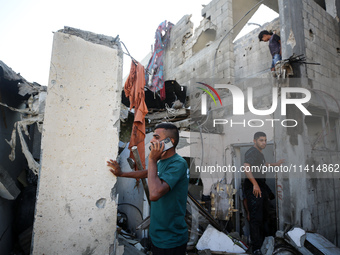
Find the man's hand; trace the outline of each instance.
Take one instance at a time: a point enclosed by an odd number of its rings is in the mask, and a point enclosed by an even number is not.
[[[258,198],[258,196],[262,197],[261,194],[261,190],[258,184],[256,183],[254,184],[253,185],[253,193],[256,198]]]
[[[151,151],[149,155],[149,160],[152,160],[156,162],[167,152],[162,150],[165,148],[163,147],[165,146],[163,142],[161,143],[158,141],[154,141],[156,142],[151,143]]]
[[[115,161],[111,159],[108,161],[107,162],[107,166],[111,167],[110,168],[110,171],[117,177],[118,177],[122,176],[122,172],[120,167],[117,161]]]

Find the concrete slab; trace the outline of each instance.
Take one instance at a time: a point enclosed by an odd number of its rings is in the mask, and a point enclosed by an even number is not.
[[[317,233],[307,233],[306,236],[306,240],[309,242],[321,252],[326,255],[340,254],[340,248],[336,247],[336,246],[321,235]]]
[[[116,178],[110,173],[106,165],[106,159],[117,157],[119,137],[119,124],[122,71],[122,55],[120,50],[98,44],[81,38],[81,30],[76,36],[60,32],[54,34],[50,74],[43,130],[42,145],[42,164],[39,175],[39,182],[33,235],[32,254],[115,254],[116,243],[116,221],[117,201],[115,189]]]
[[[219,252],[219,251],[224,252],[236,253],[240,254],[245,252],[242,248],[237,245],[225,234],[224,233],[217,230],[213,227],[209,225],[199,240],[196,246],[197,250],[209,250]]]
[[[303,229],[299,228],[294,228],[288,232],[287,233],[287,234],[290,238],[295,244],[298,247],[302,247],[304,243],[305,239],[306,232]]]

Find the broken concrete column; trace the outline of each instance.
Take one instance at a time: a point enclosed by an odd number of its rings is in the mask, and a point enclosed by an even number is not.
[[[287,118],[297,120],[298,124],[295,128],[285,128],[281,125],[277,124],[274,125],[274,138],[276,146],[275,153],[278,159],[285,159],[286,164],[297,165],[301,164],[302,159],[306,158],[307,151],[307,147],[305,143],[307,134],[304,125],[304,118],[303,114],[292,107],[287,107],[287,116],[280,115],[281,107],[279,107],[274,114],[274,118],[281,119]],[[297,225],[301,225],[301,212],[306,206],[306,197],[300,195],[307,191],[305,177],[301,175],[299,180],[296,175],[287,173],[280,173],[277,177],[277,188],[280,195],[278,202],[279,229],[284,229],[284,225],[289,222]],[[280,22],[281,26],[282,58],[284,59],[288,58],[294,54],[305,54],[304,26],[303,23],[303,4],[302,0],[294,1],[294,6],[288,5],[293,3],[293,1],[285,1],[279,0]],[[305,66],[293,64],[294,72],[295,76],[287,81],[289,87],[305,87],[309,83],[305,81]],[[294,210],[290,209],[294,206]]]
[[[116,158],[118,150],[119,132],[120,98],[122,86],[122,51],[113,38],[73,29],[67,28],[55,33],[52,52],[50,73],[42,140],[42,163],[39,176],[39,182],[33,235],[32,254],[114,254],[116,239],[116,212],[117,208],[115,187],[116,179],[109,171],[106,165],[107,157]]]

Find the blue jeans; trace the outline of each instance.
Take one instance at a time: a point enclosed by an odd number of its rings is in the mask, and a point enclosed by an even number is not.
[[[280,54],[275,54],[273,57],[272,61],[272,65],[271,68],[274,68],[276,63],[281,60],[282,60],[282,58]]]

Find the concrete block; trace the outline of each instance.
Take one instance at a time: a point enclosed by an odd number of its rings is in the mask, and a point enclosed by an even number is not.
[[[233,64],[232,65],[231,61],[224,61],[226,62],[222,63],[217,66],[217,70],[218,72],[220,71],[227,70],[231,68]]]
[[[202,73],[211,72],[212,72],[210,68],[208,68],[208,65],[204,65],[196,69],[198,75],[199,73],[201,76]]]
[[[331,65],[331,71],[332,71],[337,74],[338,74],[337,79],[339,77],[340,71],[339,66],[337,65],[333,65],[335,64]]]
[[[211,18],[213,20],[217,20],[217,19],[222,13],[222,12],[221,8],[218,8],[212,13]],[[219,24],[217,21],[215,25],[219,26]]]
[[[308,18],[308,14],[304,9],[302,12],[303,19],[304,17],[304,21],[306,24],[306,19]]]
[[[192,51],[185,51],[184,54],[184,59],[190,58],[192,55]]]
[[[330,26],[330,23],[326,16],[323,16],[322,18],[322,22],[325,27]]]
[[[222,6],[226,4],[228,4],[228,0],[219,0],[216,4],[216,9],[222,9]]]
[[[324,67],[326,66],[321,66],[321,71],[322,75],[326,78],[327,77],[329,77],[329,73],[328,68]]]
[[[225,16],[222,12],[220,16],[219,14],[216,19],[216,24],[219,28],[220,27],[226,28],[226,24],[231,24],[225,19],[227,19],[226,14]],[[225,24],[224,21],[227,21]]]
[[[306,51],[306,58],[312,58],[313,56],[313,52],[311,51],[312,50],[307,47],[311,44],[311,43],[307,41],[306,46],[307,46]]]
[[[305,9],[310,15],[311,13],[311,17],[312,16],[314,12],[313,13],[313,9],[309,4],[306,9],[305,7]]]
[[[275,241],[274,237],[270,236],[266,236],[262,246],[261,249],[262,254],[269,255],[273,254]]]
[[[322,14],[321,16],[320,12],[316,11],[314,11],[314,18],[320,21],[322,21]]]
[[[334,35],[334,31],[329,27],[327,27],[326,32],[327,32],[327,36],[330,38],[332,38]]]
[[[321,83],[323,82],[323,76],[320,72],[322,71],[315,71],[315,81]]]
[[[216,70],[215,78],[220,79],[224,79],[225,78],[224,71],[217,72]]]
[[[216,59],[213,59],[213,60],[215,64],[215,66],[216,66],[224,62],[224,58],[223,55],[221,55],[220,51],[217,55]]]
[[[336,20],[330,15],[327,14],[322,16],[326,17],[327,21],[332,24],[335,24],[333,22]]]
[[[310,24],[314,26],[315,27],[319,27],[319,23],[318,20],[313,17],[310,17]]]
[[[224,18],[222,23],[221,32],[222,36],[224,36],[227,32],[231,31],[230,30],[233,26],[233,20],[229,18]],[[229,34],[229,36],[233,37],[232,36],[233,32],[232,30]]]
[[[205,5],[207,6],[203,8],[201,13],[203,17],[204,14],[207,19],[216,9],[216,1],[212,1],[207,5]]]
[[[107,170],[106,161],[110,158],[116,159],[118,153],[122,74],[122,54],[120,50],[87,41],[80,37],[57,31],[54,35],[51,62],[50,76],[46,105],[42,143],[42,159],[35,216],[32,254],[111,254],[115,248],[116,242],[115,238],[117,209],[115,188],[116,178]]]
[[[328,59],[324,59],[323,63],[324,67],[328,69],[329,71],[331,69],[334,64],[329,61]]]
[[[196,247],[199,250],[205,250],[207,249],[213,251],[217,251],[236,253],[243,253],[245,252],[242,248],[235,244],[234,243],[231,238],[230,238],[225,234],[224,233],[217,230],[210,225],[209,225],[199,240]]]
[[[299,228],[293,228],[293,229],[287,232],[287,234],[289,237],[294,243],[297,247],[302,247],[304,243],[306,237],[306,233],[303,229]]]

